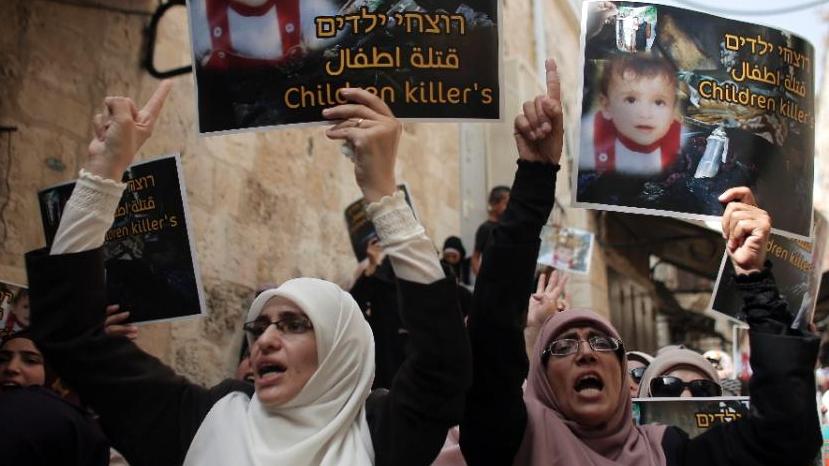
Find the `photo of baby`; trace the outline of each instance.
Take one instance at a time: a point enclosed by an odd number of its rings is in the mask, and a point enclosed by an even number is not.
[[[592,125],[592,137],[583,137],[579,169],[593,170],[598,173],[615,172],[632,175],[648,176],[662,173],[675,162],[680,148],[681,125],[677,117],[677,79],[673,68],[667,60],[653,56],[636,54],[620,56],[609,61],[604,70],[600,80],[599,111],[594,114]]]

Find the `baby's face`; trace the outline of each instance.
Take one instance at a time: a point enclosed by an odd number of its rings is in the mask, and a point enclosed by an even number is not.
[[[674,120],[674,107],[676,99],[675,89],[671,80],[661,75],[650,77],[641,77],[627,70],[621,76],[617,75],[611,79],[607,95],[600,96],[600,102],[604,117],[612,121],[618,132],[638,144],[645,145],[653,144],[665,136]]]

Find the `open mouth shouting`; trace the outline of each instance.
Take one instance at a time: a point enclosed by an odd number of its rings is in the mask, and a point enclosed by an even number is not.
[[[264,361],[256,366],[256,378],[260,383],[267,384],[277,382],[286,371],[287,369],[285,365],[279,362],[273,361]]]
[[[583,374],[577,378],[573,388],[580,398],[587,399],[592,399],[601,396],[606,385],[599,374],[591,371]]]

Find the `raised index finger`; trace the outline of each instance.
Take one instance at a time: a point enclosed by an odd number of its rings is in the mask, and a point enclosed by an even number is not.
[[[172,87],[172,80],[163,80],[145,105],[141,110],[141,115],[154,120],[159,115],[163,107],[165,101]]]
[[[560,78],[557,69],[557,65],[554,59],[550,58],[545,61],[547,93],[548,96],[557,100],[560,100]]]

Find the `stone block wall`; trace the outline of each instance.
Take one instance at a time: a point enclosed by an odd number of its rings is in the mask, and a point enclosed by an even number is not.
[[[174,152],[181,152],[197,254],[210,314],[204,319],[141,326],[140,345],[198,383],[212,384],[232,374],[241,340],[241,321],[256,288],[264,283],[278,283],[296,276],[317,276],[341,283],[348,282],[356,265],[344,224],[343,208],[361,195],[353,179],[352,163],[341,155],[338,144],[325,139],[321,126],[199,139],[195,132],[192,75],[175,78],[175,86],[153,135],[140,152],[138,159]],[[44,245],[36,197],[37,189],[74,178],[84,162],[92,131],[91,120],[107,94],[132,96],[140,106],[151,94],[158,83],[140,67],[144,26],[150,21],[147,14],[117,12],[100,8],[92,0],[81,6],[49,1],[5,0],[0,7],[0,126],[15,126],[17,131],[0,135],[0,279],[25,284],[24,252]],[[459,230],[458,129],[456,124],[406,124],[400,145],[399,180],[409,183],[418,213],[436,244]],[[164,18],[159,33],[156,63],[162,69],[189,63],[186,15],[181,7]],[[99,2],[105,6],[140,12],[152,12],[158,2],[148,0]]]

